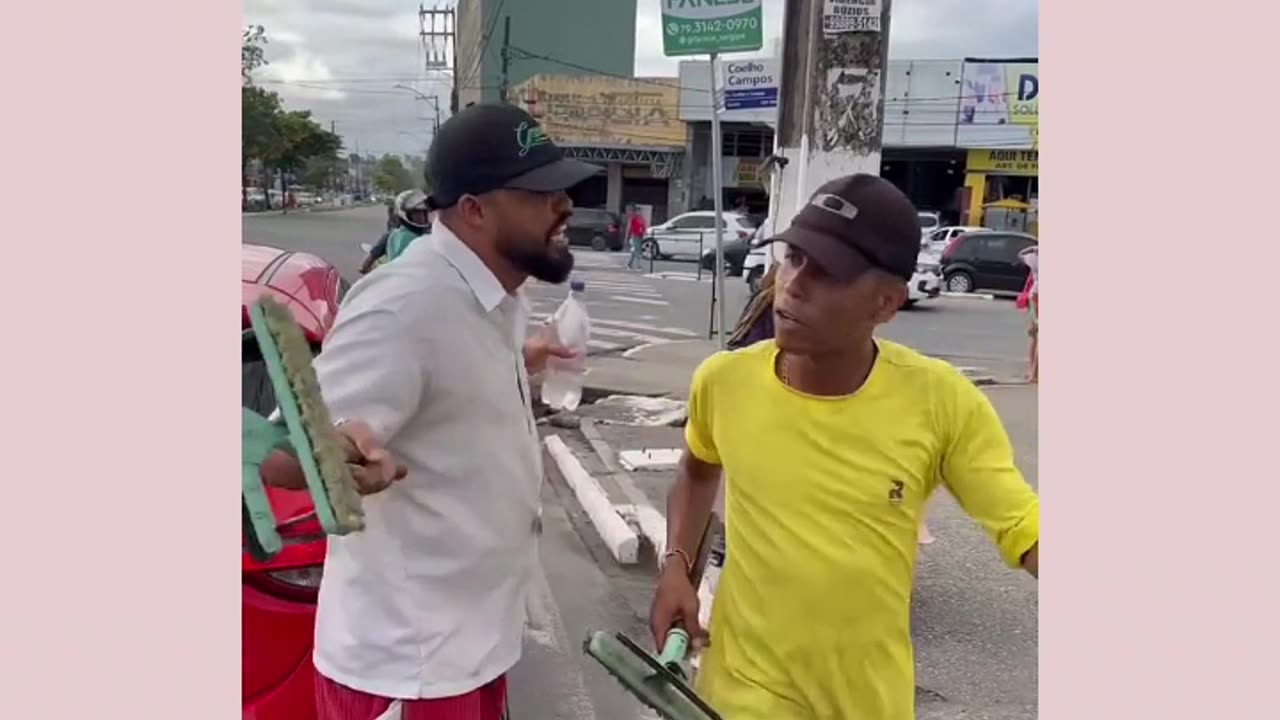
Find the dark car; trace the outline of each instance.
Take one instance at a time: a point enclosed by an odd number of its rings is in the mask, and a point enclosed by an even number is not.
[[[594,208],[575,208],[566,228],[566,233],[571,245],[580,246],[588,246],[597,251],[620,251],[624,247],[621,218],[616,214],[604,209]]]
[[[724,242],[724,258],[727,269],[726,276],[733,277],[741,276],[745,259],[751,248],[751,238],[742,239],[738,238],[731,240],[726,238]],[[700,263],[703,269],[709,271],[714,268],[716,251],[712,240],[711,247],[704,250]]]
[[[1036,237],[1019,233],[994,231],[961,234],[955,238],[943,252],[941,258],[944,290],[955,293],[965,293],[981,290],[1008,292],[1021,292],[1030,269],[1018,259],[1019,253],[1029,247],[1038,246]]]

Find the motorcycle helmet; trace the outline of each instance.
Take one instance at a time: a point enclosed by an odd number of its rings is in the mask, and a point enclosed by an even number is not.
[[[410,229],[425,233],[430,224],[430,217],[426,194],[419,190],[413,189],[402,192],[396,197],[394,202],[395,214],[401,224]]]

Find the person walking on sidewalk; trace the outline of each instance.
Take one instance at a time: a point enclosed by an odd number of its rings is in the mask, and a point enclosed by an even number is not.
[[[506,710],[506,675],[520,657],[528,589],[539,571],[541,453],[532,411],[528,377],[541,369],[549,357],[573,355],[540,334],[526,341],[529,306],[519,289],[530,276],[553,284],[567,280],[574,263],[563,231],[573,208],[566,190],[599,172],[597,167],[565,157],[527,113],[511,105],[477,104],[456,114],[441,126],[427,158],[431,207],[437,214],[433,232],[414,241],[396,261],[360,279],[349,292],[314,365],[325,402],[335,416],[360,419],[371,430],[369,440],[406,465],[406,476],[364,499],[365,530],[330,539],[318,599],[314,652],[316,709],[319,720],[443,719],[499,720]]]
[[[1038,285],[1038,248],[1033,247],[1023,251],[1018,258],[1029,267],[1029,271],[1025,285],[1016,302],[1017,307],[1027,311],[1029,320],[1029,369],[1027,382],[1033,384],[1038,383],[1038,310],[1039,306]]]
[[[639,213],[635,205],[628,205],[626,232],[630,254],[627,266],[628,269],[641,269],[643,243],[647,228],[644,219]]]
[[[787,243],[774,288],[775,339],[711,356],[694,373],[689,397],[686,448],[667,502],[668,544],[650,615],[650,630],[660,646],[672,625],[684,626],[701,646],[709,638],[698,622],[698,598],[689,578],[690,565],[725,473],[727,552],[715,595],[710,635],[697,680],[697,692],[723,716],[739,720],[845,718],[907,720],[914,717],[913,657],[909,617],[920,514],[931,493],[944,484],[992,539],[1005,563],[1038,577],[1039,503],[1014,463],[1011,443],[989,399],[954,367],[873,335],[904,303],[919,249],[918,215],[907,198],[889,182],[872,175],[852,175],[827,182],[775,240]]]

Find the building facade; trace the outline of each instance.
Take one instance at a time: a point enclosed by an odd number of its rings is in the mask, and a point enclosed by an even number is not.
[[[457,65],[460,108],[472,103],[497,101],[502,80],[502,53],[505,19],[510,18],[510,44],[513,49],[508,69],[508,83],[513,86],[539,74],[599,74],[631,78],[634,72],[636,17],[637,0],[537,0],[458,0],[456,5]]]
[[[940,211],[946,222],[981,225],[986,205],[1011,199],[1038,206],[1038,61],[1033,58],[1001,59],[967,59],[949,60],[890,60],[886,78],[881,175],[901,188],[919,208]],[[725,60],[720,77],[727,96],[722,110],[724,205],[732,208],[738,196],[747,195],[749,203],[758,203],[761,196],[745,192],[759,161],[772,152],[778,113],[776,107],[731,108],[728,96],[734,88],[728,77],[736,72],[728,64],[752,62],[757,66],[737,69],[737,74],[764,83],[780,74],[779,60]],[[709,144],[710,108],[710,69],[707,62],[683,62],[680,71],[680,117],[689,124],[685,174],[691,190],[688,206],[695,207],[712,195]]]
[[[685,124],[678,118],[678,87],[674,78],[642,78],[626,79],[597,75],[538,74],[513,87],[509,100],[527,110],[550,136],[568,155],[604,166],[606,171],[570,191],[577,206],[601,207],[618,213],[633,203],[647,208],[652,222],[663,222],[679,202],[683,189],[680,178],[686,140]]]
[[[777,92],[781,63],[772,58],[734,58],[721,63],[719,85],[725,97],[721,112],[721,173],[723,188],[723,208],[764,214],[768,207],[768,190],[760,171],[764,160],[773,152],[777,113]],[[685,194],[683,210],[711,209],[714,202],[711,132],[711,67],[708,61],[682,61],[679,66],[680,118],[687,124],[686,165],[683,176],[689,191]]]

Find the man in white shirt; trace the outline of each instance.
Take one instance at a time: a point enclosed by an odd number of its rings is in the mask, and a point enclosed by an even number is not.
[[[326,403],[335,417],[354,418],[373,436],[365,445],[384,449],[407,469],[405,477],[364,498],[366,530],[330,540],[318,602],[315,651],[317,712],[320,720],[372,720],[376,718],[500,720],[506,705],[505,675],[520,657],[527,593],[536,572],[542,469],[528,376],[540,370],[549,355],[569,355],[542,335],[526,342],[528,308],[519,289],[529,276],[551,283],[566,281],[574,263],[563,231],[573,206],[565,191],[602,169],[565,157],[528,114],[510,105],[472,105],[440,127],[427,160],[435,231],[412,244],[398,260],[358,281],[347,296],[315,365]]]

